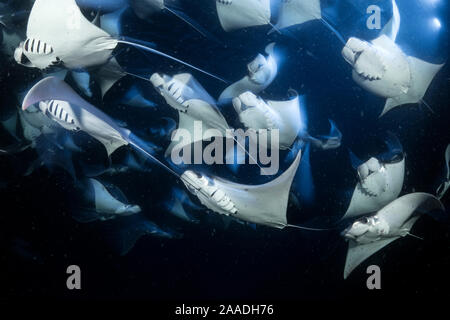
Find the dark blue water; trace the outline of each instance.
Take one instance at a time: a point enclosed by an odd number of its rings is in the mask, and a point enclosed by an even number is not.
[[[146,217],[160,225],[183,235],[182,239],[168,240],[146,236],[127,255],[121,256],[114,250],[122,221],[81,224],[73,220],[71,211],[77,201],[71,175],[56,166],[43,167],[24,177],[23,172],[36,157],[35,151],[28,150],[11,157],[0,157],[0,176],[7,187],[0,190],[1,290],[6,299],[58,298],[71,299],[141,299],[187,301],[195,300],[290,301],[305,299],[318,299],[414,297],[419,298],[441,297],[448,288],[448,269],[450,265],[449,225],[425,216],[412,229],[423,241],[408,237],[394,243],[370,258],[345,281],[342,276],[347,247],[338,230],[318,233],[292,229],[276,230],[264,227],[253,228],[234,223],[227,228],[211,213],[202,212],[199,225],[184,223],[167,214],[162,205],[174,186],[183,187],[180,181],[153,165],[151,173],[127,173],[106,179],[122,189],[130,201],[141,206]],[[419,104],[400,106],[378,120],[385,101],[361,89],[351,78],[351,70],[341,56],[342,43],[322,23],[315,21],[288,29],[287,35],[267,34],[270,28],[260,27],[229,33],[222,31],[218,21],[214,1],[179,1],[181,9],[208,30],[215,38],[206,39],[169,14],[159,15],[145,22],[136,18],[131,11],[126,11],[122,21],[122,34],[157,44],[158,49],[182,59],[231,81],[239,80],[245,73],[246,64],[269,43],[275,41],[280,64],[278,77],[263,94],[266,99],[284,99],[290,87],[302,94],[310,133],[316,135],[328,132],[331,118],[343,134],[342,146],[335,150],[324,151],[312,149],[310,160],[315,189],[315,200],[301,210],[291,206],[288,213],[293,222],[305,223],[312,220],[319,224],[342,214],[349,203],[349,194],[357,180],[348,156],[349,149],[364,159],[383,150],[386,131],[392,131],[401,141],[406,157],[406,174],[402,195],[417,191],[434,193],[444,169],[444,150],[450,142],[448,94],[449,66],[444,66],[434,79],[424,98],[434,112]],[[427,5],[427,1],[397,0],[402,20],[397,43],[410,55],[435,63],[445,63],[448,53],[448,1],[437,1],[435,6]],[[126,76],[101,100],[99,89],[95,90],[91,102],[115,118],[126,122],[133,131],[148,136],[148,130],[161,124],[161,117],[177,117],[175,112],[166,107],[150,83]],[[355,36],[369,40],[379,32],[365,29],[365,8],[374,1],[327,1],[322,2],[324,15],[345,38]],[[18,99],[13,92],[22,90],[41,75],[38,71],[24,68],[2,57],[0,79],[1,113],[4,118]],[[190,70],[163,58],[133,50],[122,52],[119,47],[117,58],[130,71],[148,77],[154,72],[173,74]],[[138,84],[148,99],[158,104],[156,108],[129,110],[117,103],[130,86]],[[367,291],[365,265],[380,264],[383,272],[383,291]],[[79,265],[83,271],[83,289],[77,293],[66,290],[66,267],[72,264]],[[100,144],[92,140],[78,163],[108,163]],[[194,71],[196,78],[214,98],[224,89],[224,84]],[[240,173],[239,183],[260,183],[261,179],[252,168]],[[375,1],[382,9],[382,25],[391,17],[390,1]],[[221,110],[231,126],[238,124],[232,106],[224,105]],[[156,138],[151,141],[164,149],[169,143],[167,138]],[[442,27],[436,31],[429,23],[434,17],[441,21]],[[3,131],[0,137],[3,146],[11,141]],[[121,149],[111,160],[119,161],[126,151]],[[221,168],[204,168],[213,172],[223,172]],[[448,193],[442,202],[450,206]],[[78,175],[83,164],[77,164],[75,169]]]

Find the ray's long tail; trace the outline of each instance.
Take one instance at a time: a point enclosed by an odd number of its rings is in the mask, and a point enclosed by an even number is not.
[[[287,227],[290,227],[303,230],[312,231],[330,231],[335,230],[337,229],[327,228],[322,229],[318,228],[314,228],[301,226],[290,224],[288,224]]]
[[[158,159],[153,155],[143,146],[145,144],[138,137],[132,134],[129,138],[128,140],[131,146],[136,150],[140,152],[145,156],[149,158],[154,162],[163,168],[170,173],[179,178],[181,177],[179,173],[176,172],[169,167]]]
[[[346,43],[346,42],[341,34],[329,23],[323,18],[318,19],[330,30],[331,30],[345,47]]]
[[[221,78],[213,74],[194,66],[194,65],[190,64],[172,56],[162,52],[150,47],[137,43],[134,39],[122,37],[117,40],[120,43],[129,45],[134,47],[140,49],[159,55],[177,62],[205,74],[222,82],[227,83],[229,83],[228,82]]]
[[[165,9],[178,18],[187,24],[196,31],[204,37],[207,38],[207,36],[203,30],[202,30],[193,23],[184,15],[176,10],[170,8],[166,6],[165,5]]]

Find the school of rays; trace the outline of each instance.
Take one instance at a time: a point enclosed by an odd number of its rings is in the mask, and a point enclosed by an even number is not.
[[[150,175],[152,171],[162,169],[160,175],[167,175],[179,182],[165,202],[163,209],[187,223],[203,223],[201,212],[210,212],[222,217],[226,225],[233,221],[252,227],[289,228],[319,232],[339,231],[349,244],[344,271],[344,279],[362,262],[390,243],[408,235],[421,214],[446,210],[440,200],[450,187],[450,144],[445,153],[446,173],[435,195],[421,192],[402,194],[406,168],[405,153],[399,139],[390,131],[385,136],[386,152],[363,159],[348,151],[357,181],[352,191],[348,207],[333,225],[290,224],[287,210],[293,199],[293,189],[298,188],[304,199],[314,199],[309,160],[310,149],[319,152],[341,148],[343,136],[337,123],[330,119],[330,132],[322,135],[312,135],[308,129],[302,97],[287,84],[284,98],[274,99],[265,92],[283,71],[277,51],[277,43],[268,41],[233,79],[228,79],[158,49],[155,44],[123,35],[119,24],[125,11],[130,10],[142,21],[163,14],[171,16],[201,37],[218,43],[222,41],[168,0],[103,1],[102,8],[93,1],[57,0],[29,1],[29,9],[19,13],[27,22],[24,32],[11,29],[9,21],[14,15],[2,6],[3,50],[5,55],[27,70],[40,73],[40,77],[26,84],[17,95],[20,104],[1,124],[17,143],[1,148],[0,157],[16,156],[25,150],[35,149],[39,157],[24,174],[29,175],[41,165],[58,165],[70,174],[80,195],[80,204],[73,209],[73,218],[82,223],[139,217],[125,240],[120,254],[128,253],[140,237],[151,234],[157,237],[180,238],[178,233],[162,227],[146,217],[139,203],[131,203],[118,187],[104,180],[105,175],[126,175],[130,170]],[[431,63],[406,54],[396,41],[402,23],[402,12],[395,0],[390,1],[392,14],[375,39],[368,41],[353,36],[345,39],[322,12],[320,0],[216,0],[215,5],[218,20],[224,32],[232,33],[240,30],[267,26],[271,32],[291,38],[289,28],[316,20],[336,36],[342,46],[342,58],[351,68],[351,76],[356,84],[368,92],[386,100],[380,118],[394,108],[417,103],[428,106],[424,98],[431,83],[443,65]],[[176,112],[177,119],[160,116],[161,127],[146,134],[128,127],[126,119],[117,119],[109,114],[109,110],[93,103],[94,88],[98,88],[102,98],[114,91],[118,83],[126,77],[143,84],[162,98],[161,106]],[[172,74],[162,70],[143,76],[132,71],[120,58],[131,52],[143,55],[151,65],[152,56],[182,66],[184,71]],[[183,159],[189,161],[191,151],[209,141],[215,141],[204,149],[214,156],[214,165],[225,164],[228,171],[226,178],[198,163],[174,163],[172,155],[181,154]],[[74,163],[75,157],[84,158],[81,137],[94,140],[104,146],[109,164],[94,166]],[[120,101],[131,115],[135,109],[154,110],[158,104],[147,99],[140,88],[133,86]],[[266,179],[261,184],[241,184],[238,177],[247,159]],[[288,165],[279,172],[262,161],[259,151],[263,147],[270,151],[272,163],[281,161],[273,156],[281,150],[287,154]],[[216,82],[224,88],[215,99],[194,76]],[[112,164],[111,155],[127,151],[120,164]],[[172,140],[166,147],[150,141],[157,136]],[[234,129],[250,132],[248,136],[231,135]],[[232,121],[224,115],[224,110],[234,113]],[[197,135],[197,124],[202,126],[203,134]],[[260,35],[269,39],[266,28]],[[259,150],[251,150],[250,145],[257,145]],[[218,152],[226,144],[225,153]],[[241,128],[233,128],[238,121]]]

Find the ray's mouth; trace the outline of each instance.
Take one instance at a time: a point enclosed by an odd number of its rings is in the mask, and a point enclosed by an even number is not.
[[[362,51],[357,51],[359,52],[354,52],[354,56],[353,60],[355,64],[356,63],[360,57],[362,53]]]
[[[232,100],[232,103],[238,113],[241,113],[249,109],[254,108],[254,106],[248,105],[242,101],[243,100],[239,97],[237,97]]]
[[[28,66],[26,65],[31,65],[31,62],[25,54],[24,54],[22,46],[18,47],[17,47],[14,54],[14,57],[17,63],[23,65]]]
[[[357,173],[359,182],[356,187],[365,195],[371,197],[377,197],[382,193],[386,191],[387,186],[386,185],[386,169],[384,165],[382,165],[378,168],[370,168],[367,166],[365,166],[367,173],[362,170],[358,170]]]
[[[17,61],[21,64],[26,65],[31,64],[31,62],[27,57],[26,55],[22,53],[19,59],[21,60]]]
[[[251,76],[259,72],[264,69],[264,68],[267,64],[268,63],[266,57],[265,58],[262,54],[258,54],[256,58],[251,62],[248,65],[248,71],[250,76]]]
[[[363,52],[367,49],[368,45],[362,41],[358,40],[354,38],[350,38],[346,44],[343,48],[341,53],[343,57],[353,68],[360,58]]]
[[[342,49],[342,55],[343,57],[346,61],[348,63],[352,66],[355,64],[356,60],[356,52],[351,48],[347,45]]]

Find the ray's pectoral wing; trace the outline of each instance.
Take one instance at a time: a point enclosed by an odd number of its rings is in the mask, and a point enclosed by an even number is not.
[[[345,264],[344,271],[344,280],[348,277],[350,273],[364,261],[377,252],[394,241],[400,238],[399,236],[394,237],[378,241],[367,244],[358,244],[354,241],[350,241]]]
[[[395,42],[399,31],[401,20],[401,19],[398,7],[395,0],[392,0],[392,10],[393,16],[383,28],[381,32],[381,34],[388,36],[391,40]]]
[[[446,173],[447,180],[450,180],[450,144],[449,144],[446,149],[445,153],[445,157]]]
[[[445,163],[446,173],[444,179],[444,180],[439,186],[436,192],[437,195],[440,200],[445,194],[450,187],[450,144],[449,144],[446,149],[445,154]]]
[[[385,106],[381,115],[383,115],[393,108],[404,104],[413,103],[417,103],[421,101],[425,94],[434,77],[445,64],[438,65],[429,63],[425,61],[409,56],[407,59],[410,67],[411,77],[411,86],[407,92],[399,96],[392,98],[387,99]]]
[[[226,32],[243,28],[264,25],[268,24],[270,21],[271,13],[270,4],[270,0],[216,0],[216,5],[217,11],[221,25]]]
[[[240,80],[227,87],[222,93],[219,98],[219,102],[227,102],[247,91],[257,94],[265,89],[270,85],[277,75],[278,69],[277,63],[273,55],[275,43],[271,43],[266,46],[265,51],[268,56],[266,57],[259,53],[251,62],[247,64],[247,75]]]
[[[179,116],[179,123],[176,132],[181,134],[173,136],[172,142],[167,149],[165,153],[165,157],[169,157],[172,152],[179,152],[185,147],[195,142],[194,139],[194,125],[195,119],[188,115],[184,112],[178,112]],[[181,130],[185,130],[189,135],[185,136]]]
[[[57,100],[66,101],[72,104],[78,105],[82,105],[87,103],[77,95],[68,84],[66,84],[63,80],[59,78],[54,76],[50,76],[45,78],[40,81],[30,89],[24,98],[22,104],[22,109],[25,110],[30,106],[36,103],[47,100]]]
[[[320,0],[283,0],[280,8],[280,12],[276,28],[281,29],[291,26],[304,23],[309,21],[317,19],[321,19],[321,11]]]
[[[94,179],[89,179],[89,183],[92,185],[94,202],[96,211],[100,213],[115,213],[116,209],[124,205],[124,204],[119,201],[111,195],[104,185],[103,185],[98,181]]]
[[[29,106],[41,101],[50,100],[59,100],[68,102],[74,110],[71,114],[79,125],[81,130],[85,132],[101,142],[105,147],[109,155],[118,148],[129,143],[128,140],[130,133],[128,130],[118,127],[111,118],[79,96],[69,85],[62,80],[55,77],[47,77],[39,82],[28,92],[23,101],[22,105],[22,109],[26,110]]]
[[[95,35],[99,37],[104,36],[109,36],[106,32],[97,27],[85,18],[78,6],[75,0],[36,0],[31,11],[27,27],[27,36],[30,38],[40,38],[39,35],[54,40],[54,45],[58,45],[67,44],[67,39],[71,39],[78,40],[85,37]]]
[[[427,193],[412,193],[403,196],[390,203],[380,210],[377,215],[389,223],[391,229],[395,229],[399,230],[404,227],[406,222],[414,218],[416,213],[425,213],[434,210],[446,211],[443,205],[438,199],[432,195]]]
[[[240,80],[232,84],[223,91],[219,98],[219,102],[225,102],[234,98],[247,91],[250,91],[256,94],[265,89],[264,85],[259,84],[251,80],[249,76],[245,76]]]
[[[64,64],[68,69],[87,66],[91,66],[103,63],[107,60],[111,52],[117,45],[117,41],[104,31],[86,19],[74,0],[36,0],[30,14],[27,27],[27,38],[36,43],[41,43],[40,50],[40,55],[35,53],[31,54],[25,53],[33,65],[40,68],[45,68],[54,65]]]
[[[111,58],[107,63],[97,70],[95,74],[95,78],[98,82],[103,96],[109,91],[116,82],[126,75],[121,66],[120,66],[115,58]]]
[[[299,133],[301,129],[302,125],[301,117],[300,112],[299,100],[298,96],[288,101],[267,101],[267,103],[279,116],[281,120],[281,124],[279,129],[280,139],[280,148],[284,149],[289,147],[293,144]]]
[[[407,235],[415,223],[420,218],[419,214],[435,210],[445,211],[445,208],[439,200],[431,194],[423,193],[412,193],[401,197],[393,201],[380,210],[376,215],[379,221],[384,221],[389,227],[389,233],[380,240],[365,244],[359,244],[353,240],[350,240],[344,272],[344,279],[361,263],[369,257],[392,242]]]
[[[364,180],[359,182],[354,190],[349,206],[343,218],[343,219],[360,216],[364,214],[377,211],[395,199],[400,193],[403,186],[405,167],[405,159],[402,159],[402,161],[391,164],[385,164],[385,172],[377,177],[385,179],[374,179],[377,175],[371,175]]]
[[[100,182],[94,179],[89,179],[89,183],[93,186],[95,207],[96,211],[100,213],[126,215],[134,213],[138,213],[140,210],[139,206],[135,206],[124,203],[127,202],[120,190],[116,187],[117,191],[113,189],[109,190]],[[113,190],[115,191],[114,193],[120,192],[120,194],[113,195]]]
[[[179,110],[179,124],[171,143],[165,152],[165,156],[168,157],[173,152],[179,153],[183,148],[193,143],[205,140],[210,140],[214,137],[226,137],[226,131],[229,127],[223,115],[213,106],[204,101],[195,99],[192,99],[185,102],[187,108],[185,112]],[[202,134],[200,135],[196,134],[196,128],[201,129]]]
[[[110,137],[96,136],[94,137],[103,144],[107,152],[108,157],[109,156],[116,151],[120,147],[128,145],[129,143],[120,137],[116,139],[111,139]]]
[[[218,178],[214,179],[217,186],[226,193],[234,204],[237,211],[234,216],[239,219],[254,223],[282,229],[287,226],[287,219],[286,214],[289,196],[289,192],[300,162],[301,156],[301,152],[299,152],[293,164],[280,176],[271,182],[258,186],[242,185]]]
[[[421,216],[414,216],[412,217],[404,223],[401,230],[402,236],[406,236],[410,231],[414,225],[420,217]]]
[[[182,94],[185,100],[195,99],[204,101],[213,106],[217,103],[210,95],[202,85],[190,74],[185,73],[183,74],[176,74],[173,78],[178,80],[185,85],[183,89]]]
[[[75,105],[76,112],[74,113],[81,130],[94,138],[104,145],[107,152],[108,157],[119,148],[129,144],[128,138],[130,134],[129,130],[116,125],[114,121],[105,114],[95,109],[85,109],[83,106],[79,107]]]
[[[428,88],[432,81],[435,76],[444,65],[445,64],[440,64],[440,65],[429,63],[425,61],[409,56],[408,59],[410,66],[412,80],[411,78],[412,85],[408,93],[412,99],[416,100],[416,102],[423,98]]]

